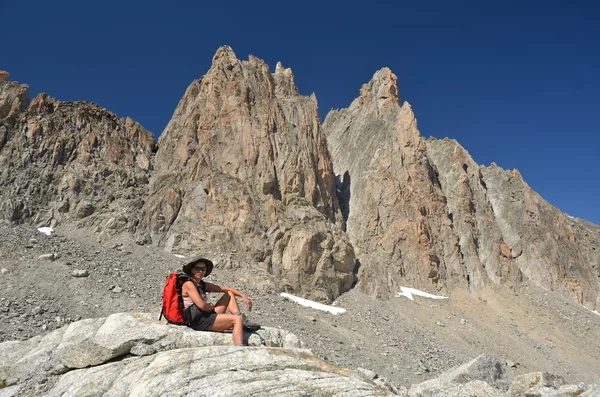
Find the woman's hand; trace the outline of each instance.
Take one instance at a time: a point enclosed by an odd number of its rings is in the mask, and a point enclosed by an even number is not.
[[[246,295],[242,295],[241,297],[243,302],[248,309],[250,312],[252,308],[252,301]]]

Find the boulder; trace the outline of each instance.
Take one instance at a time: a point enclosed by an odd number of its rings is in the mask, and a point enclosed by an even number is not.
[[[178,395],[220,396],[261,394],[278,396],[299,395],[344,395],[353,396],[396,395],[383,385],[373,383],[354,375],[351,371],[336,367],[313,356],[294,335],[281,329],[265,328],[253,334],[246,334],[245,338],[251,347],[233,347],[230,334],[194,331],[189,328],[157,322],[151,314],[118,313],[105,318],[81,320],[59,329],[43,337],[37,337],[21,342],[13,341],[0,343],[0,396],[28,395],[33,396],[100,396],[104,395],[125,396],[141,395],[148,396],[161,396],[177,391]]]
[[[566,383],[563,377],[561,376],[545,372],[535,372],[521,375],[516,378],[510,386],[509,393],[511,397],[534,396],[546,397],[551,395],[558,396],[558,392],[557,389]],[[567,389],[572,389],[574,385],[568,385],[568,387],[562,390],[566,393]],[[576,395],[584,391],[575,386],[578,392]]]
[[[437,378],[414,385],[410,388],[409,393],[410,397],[440,396],[452,396],[471,395],[484,396],[488,395],[493,396],[499,396],[504,394],[508,387],[508,383],[503,365],[496,358],[483,354],[469,362],[443,373]],[[460,394],[464,388],[473,390],[474,394]]]

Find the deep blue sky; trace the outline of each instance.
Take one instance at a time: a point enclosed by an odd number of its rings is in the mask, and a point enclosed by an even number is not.
[[[488,165],[493,162],[507,169],[518,168],[531,187],[566,213],[600,224],[600,130],[600,5],[593,1],[441,1],[337,2],[167,1],[109,0],[94,2],[76,0],[46,1],[0,0],[0,69],[9,70],[12,79],[29,85],[32,97],[43,91],[62,100],[92,100],[123,117],[128,115],[159,136],[189,83],[208,71],[213,54],[220,45],[230,44],[240,59],[246,59],[249,53],[265,60],[273,70],[277,61],[293,69],[301,94],[317,93],[322,117],[332,108],[347,107],[376,70],[388,65],[398,77],[401,98],[412,103],[422,135],[457,139],[478,163]]]

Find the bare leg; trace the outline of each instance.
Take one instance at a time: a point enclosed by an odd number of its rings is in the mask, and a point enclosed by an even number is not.
[[[227,310],[233,314],[240,312],[239,307],[237,303],[235,295],[231,292],[227,292],[218,300],[214,307],[215,312],[219,314],[225,314]]]
[[[234,345],[238,346],[243,344],[243,317],[238,315],[226,314],[218,314],[212,327],[210,330],[211,331],[221,332],[233,328],[232,335]]]

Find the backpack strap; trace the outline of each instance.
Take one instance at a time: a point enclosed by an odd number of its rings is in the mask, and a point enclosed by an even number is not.
[[[176,284],[178,300],[178,306],[181,313],[183,314],[184,310],[184,305],[183,301],[182,288],[183,284],[188,281],[192,281],[193,282],[192,278],[188,275],[184,273],[179,273],[177,276],[177,282]]]

